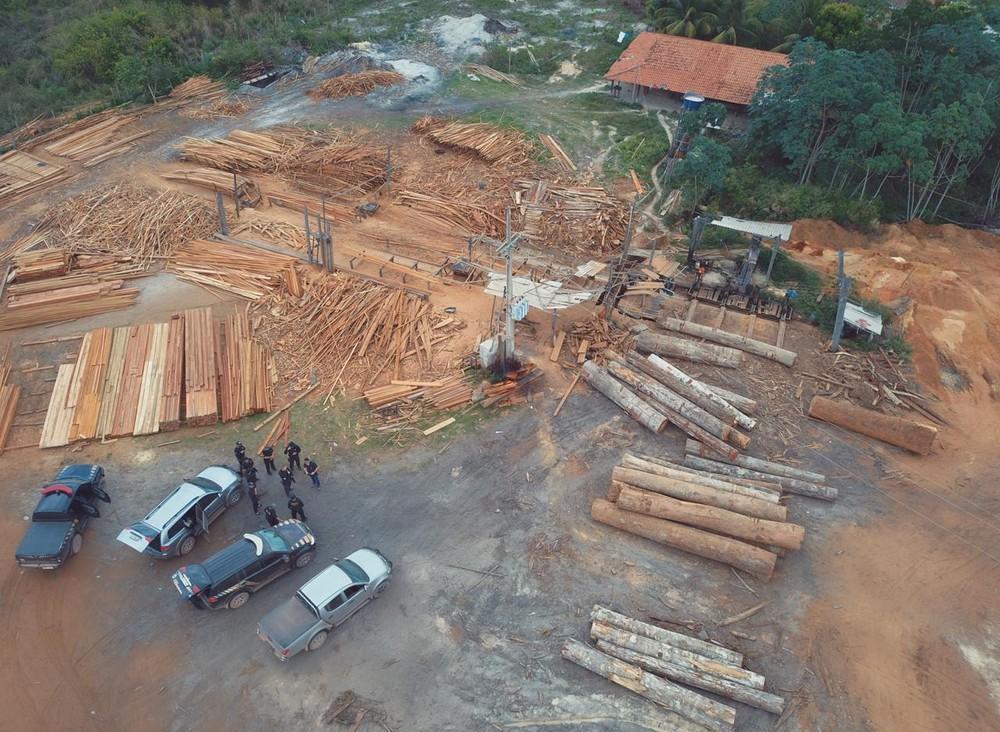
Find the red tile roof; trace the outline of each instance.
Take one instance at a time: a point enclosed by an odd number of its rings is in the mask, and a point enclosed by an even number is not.
[[[789,63],[784,54],[643,31],[637,36],[605,75],[606,79],[681,93],[695,92],[709,99],[744,105],[748,104],[765,69],[770,66]]]

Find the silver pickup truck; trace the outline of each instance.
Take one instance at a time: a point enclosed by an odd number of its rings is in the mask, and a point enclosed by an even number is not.
[[[271,647],[280,660],[284,661],[304,650],[315,651],[324,644],[330,631],[345,621],[369,602],[380,596],[388,586],[392,570],[392,563],[375,549],[362,548],[331,565],[307,582],[290,598],[262,618],[258,624],[258,636]]]

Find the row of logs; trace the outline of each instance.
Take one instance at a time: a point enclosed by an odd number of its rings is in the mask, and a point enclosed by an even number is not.
[[[732,729],[736,718],[736,709],[688,688],[708,691],[728,699],[779,715],[784,711],[784,698],[764,690],[765,677],[743,667],[743,655],[724,646],[658,627],[626,616],[596,604],[590,614],[593,647],[572,639],[566,642],[562,650],[563,657],[641,696],[706,729],[724,732]]]

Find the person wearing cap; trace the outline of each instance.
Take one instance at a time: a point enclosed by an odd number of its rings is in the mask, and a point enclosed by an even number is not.
[[[313,486],[316,488],[320,488],[320,479],[318,473],[318,466],[312,457],[307,457],[304,467],[305,473],[311,478]]]

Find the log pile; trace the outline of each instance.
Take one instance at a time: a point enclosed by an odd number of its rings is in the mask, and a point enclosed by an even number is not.
[[[26,152],[19,150],[12,150],[0,156],[0,205],[5,205],[17,200],[26,195],[38,192],[68,178],[69,174],[62,166],[48,163]]]
[[[411,128],[414,133],[424,136],[439,144],[462,151],[472,153],[489,162],[505,166],[514,167],[527,164],[533,152],[533,147],[520,133],[510,130],[505,130],[489,123],[465,123],[428,117],[424,117],[416,121]]]
[[[162,174],[163,179],[181,182],[214,192],[218,191],[229,198],[237,197],[241,207],[253,208],[259,205],[262,199],[261,190],[254,180],[245,176],[233,174],[210,168],[195,167],[170,172]]]
[[[729,348],[747,352],[760,357],[775,361],[789,367],[793,366],[798,355],[793,352],[768,343],[707,326],[664,315],[659,319],[659,323],[668,330],[682,333],[706,340]]]
[[[544,180],[522,180],[514,181],[514,196],[522,217],[525,236],[534,242],[563,252],[592,256],[617,250],[623,241],[627,224],[627,210],[623,203],[601,187],[584,185],[572,186],[556,185]]]
[[[215,321],[208,307],[174,314],[168,322],[99,329],[85,333],[75,363],[60,366],[49,402],[39,447],[56,447],[80,440],[150,434],[186,425],[203,425],[232,420],[270,409],[271,365],[267,351],[254,339],[245,310]]]
[[[706,691],[718,696],[778,715],[785,709],[784,698],[765,690],[765,676],[745,668],[743,655],[722,645],[659,627],[624,615],[597,604],[591,610],[590,637],[594,645],[590,646],[573,639],[567,640],[562,649],[563,657],[643,697],[704,729],[726,732],[733,729],[737,709],[698,692]]]
[[[245,299],[257,301],[284,289],[294,296],[299,293],[296,266],[299,261],[296,257],[253,247],[226,243],[221,241],[196,239],[176,249],[168,261],[167,269],[180,278],[202,286],[236,295]]]
[[[326,99],[339,99],[351,96],[364,96],[378,88],[400,84],[405,81],[405,76],[394,71],[372,69],[355,73],[345,74],[328,79],[322,82],[308,91],[307,95],[315,100]]]

